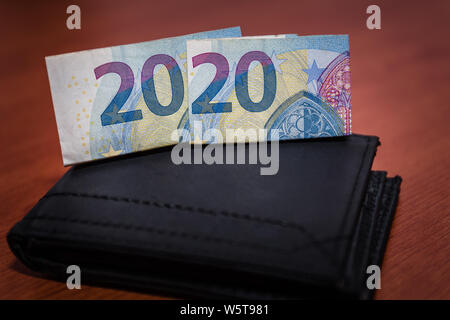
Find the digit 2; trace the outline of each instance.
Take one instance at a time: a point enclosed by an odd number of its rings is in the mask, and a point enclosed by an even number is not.
[[[133,121],[142,119],[142,114],[141,110],[136,110],[124,112],[118,112],[126,102],[130,95],[134,84],[134,76],[132,70],[127,64],[120,62],[110,62],[97,67],[93,70],[97,79],[108,73],[115,73],[119,75],[121,79],[121,83],[118,91],[110,103],[101,115],[101,121],[103,126],[113,125],[113,124]]]
[[[206,53],[200,54],[192,58],[193,66],[194,68],[201,64],[210,63],[216,67],[216,73],[214,78],[211,83],[207,88],[192,104],[192,114],[213,113],[232,112],[232,107],[231,102],[221,102],[211,103],[210,101],[217,95],[224,85],[228,77],[229,71],[229,65],[227,60],[222,54],[210,52]]]
[[[236,69],[235,82],[235,89],[237,98],[241,106],[250,112],[260,112],[269,108],[275,99],[276,89],[276,72],[272,61],[268,55],[261,51],[250,51],[243,55],[239,61]],[[192,58],[194,67],[204,63],[213,63],[216,67],[216,73],[215,77],[209,86],[192,104],[192,114],[232,112],[232,107],[231,102],[222,102],[212,103],[210,102],[224,86],[229,73],[229,66],[228,62],[224,56],[218,53],[209,52],[198,55]],[[252,61],[257,61],[262,64],[264,79],[264,92],[261,101],[257,102],[253,102],[250,98],[248,91],[248,69]]]

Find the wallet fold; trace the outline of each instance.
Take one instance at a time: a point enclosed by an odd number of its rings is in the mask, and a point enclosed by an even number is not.
[[[83,283],[105,285],[157,293],[165,293],[185,297],[270,299],[335,297],[369,299],[373,292],[366,287],[367,265],[381,264],[399,194],[401,177],[388,178],[385,172],[370,170],[380,141],[374,136],[353,135],[339,138],[282,141],[279,145],[279,171],[273,176],[260,175],[260,166],[250,164],[228,165],[175,165],[171,160],[171,147],[72,167],[57,183],[8,234],[8,242],[12,251],[29,268],[65,282],[67,277],[66,268],[73,264],[81,267]]]

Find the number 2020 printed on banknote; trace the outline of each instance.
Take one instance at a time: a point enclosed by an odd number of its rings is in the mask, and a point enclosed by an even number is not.
[[[277,139],[298,139],[347,135],[351,134],[351,107],[349,43],[347,35],[322,35],[314,36],[256,39],[208,39],[187,41],[189,112],[189,116],[185,121],[185,128],[196,127],[200,124],[201,134],[214,129],[219,130],[221,136],[228,143],[226,131],[230,129],[240,129],[244,134],[245,141],[261,140],[245,134],[246,129],[264,129],[266,139],[271,141],[273,131],[277,132]]]
[[[177,129],[183,116],[187,111],[186,40],[209,38],[232,38],[241,36],[240,27],[230,28],[134,44],[97,49],[46,57],[46,61],[64,165],[68,165],[174,144],[171,138],[172,132]]]

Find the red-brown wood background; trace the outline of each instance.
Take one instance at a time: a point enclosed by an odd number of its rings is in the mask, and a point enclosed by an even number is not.
[[[450,1],[326,1],[246,0],[232,1],[193,0],[179,1],[16,1],[0,3],[0,86],[1,98],[0,199],[0,298],[64,298],[158,298],[151,295],[118,290],[83,286],[82,290],[67,290],[65,284],[39,278],[16,260],[8,248],[5,239],[7,231],[22,218],[67,169],[63,167],[44,59],[45,56],[87,49],[138,42],[225,27],[240,25],[244,35],[291,33],[305,34],[349,34],[351,47],[353,132],[380,136],[382,142],[373,168],[388,171],[390,175],[400,174],[404,178],[399,203],[382,269],[382,289],[375,294],[377,299],[450,298],[450,245],[449,182],[450,64]],[[81,8],[82,30],[70,32],[66,27],[66,9],[69,4],[78,4]],[[366,6],[376,3],[381,7],[382,29],[373,31],[366,29]]]

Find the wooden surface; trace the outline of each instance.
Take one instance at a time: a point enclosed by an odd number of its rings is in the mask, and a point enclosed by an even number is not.
[[[0,4],[0,58],[1,64],[0,85],[1,91],[0,212],[3,219],[0,229],[0,298],[14,299],[19,298],[69,299],[76,298],[156,298],[155,296],[125,291],[84,286],[82,290],[67,291],[65,284],[39,278],[16,260],[7,246],[5,238],[8,230],[23,217],[67,169],[63,167],[44,60],[44,56],[81,50],[143,41],[230,26],[241,25],[244,35],[289,33],[308,34],[350,33],[352,80],[352,115],[354,132],[380,136],[382,142],[373,168],[388,171],[391,176],[398,174],[404,178],[399,203],[382,269],[382,289],[375,294],[377,299],[450,299],[450,216],[449,212],[450,120],[450,26],[450,1],[375,1],[382,9],[382,30],[371,31],[366,28],[366,8],[373,1],[244,1],[175,1],[167,7],[167,1],[96,1],[73,1],[81,6],[82,30],[70,31],[65,27],[66,8],[72,1],[12,1]]]

